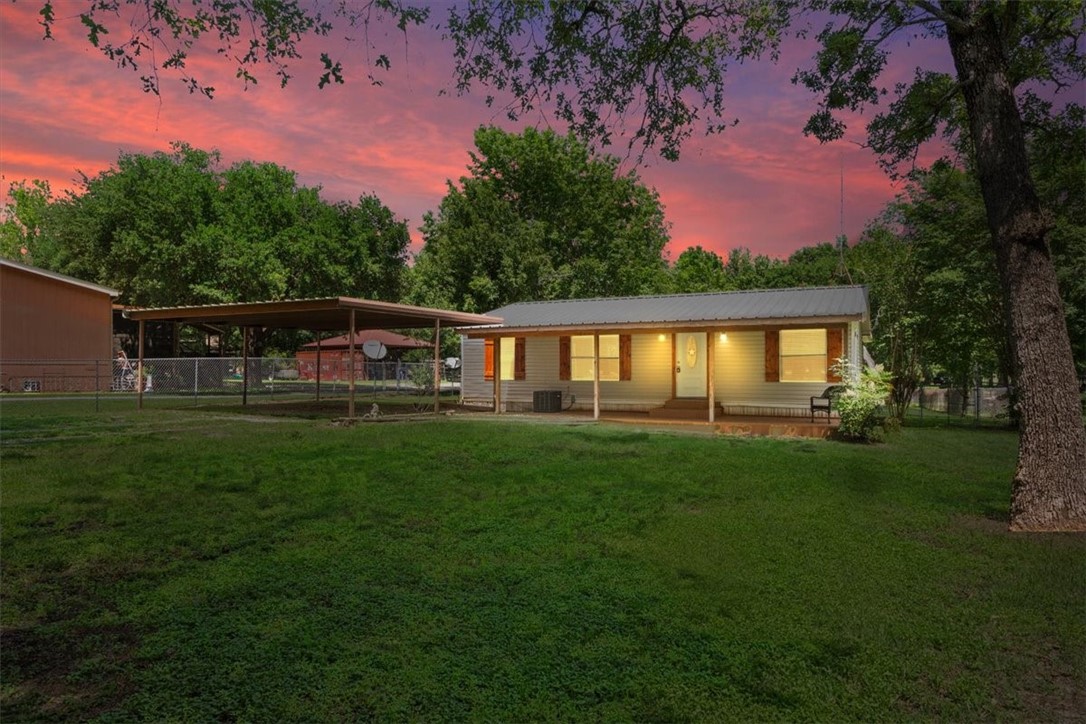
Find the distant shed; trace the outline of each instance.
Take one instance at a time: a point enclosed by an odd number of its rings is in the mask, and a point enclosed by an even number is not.
[[[317,349],[321,350],[321,376],[325,379],[347,379],[350,362],[349,350],[351,342],[347,334],[306,344],[296,354],[300,379],[315,379],[318,354]],[[362,330],[355,334],[355,374],[362,379],[367,379],[367,360],[361,351],[364,342],[372,340],[379,342],[388,350],[388,361],[398,361],[404,352],[413,349],[433,349],[431,343],[386,330]]]
[[[101,388],[108,389],[112,376],[112,302],[119,292],[89,282],[0,258],[0,386],[6,391],[85,391]]]

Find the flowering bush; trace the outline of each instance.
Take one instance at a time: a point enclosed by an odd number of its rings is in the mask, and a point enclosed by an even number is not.
[[[840,358],[832,368],[843,380],[846,389],[837,399],[836,403],[840,419],[839,432],[844,438],[865,442],[874,442],[883,439],[884,429],[882,417],[879,413],[886,403],[892,388],[890,373],[883,370],[881,366],[861,368],[857,375],[848,359]]]

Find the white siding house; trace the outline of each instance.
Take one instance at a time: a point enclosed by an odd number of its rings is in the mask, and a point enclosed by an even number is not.
[[[674,400],[704,401],[706,414],[804,416],[810,413],[810,397],[841,381],[832,368],[836,359],[845,357],[859,370],[863,335],[870,328],[866,288],[849,286],[511,304],[487,314],[504,319],[502,324],[464,330],[462,341],[462,395],[465,403],[499,408],[503,411],[532,410],[535,391],[560,391],[564,409],[595,409],[615,411],[648,411]]]

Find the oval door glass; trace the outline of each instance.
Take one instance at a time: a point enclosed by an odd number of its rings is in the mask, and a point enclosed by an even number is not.
[[[707,397],[706,333],[679,333],[677,337],[677,348],[676,397]]]

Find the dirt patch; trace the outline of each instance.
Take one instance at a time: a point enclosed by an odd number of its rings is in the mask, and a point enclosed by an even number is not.
[[[0,633],[3,649],[2,677],[5,683],[1,700],[5,721],[40,720],[86,720],[112,710],[136,690],[128,674],[126,665],[134,656],[141,638],[135,628],[127,624],[114,625],[74,627],[61,634],[52,626],[3,629]]]

